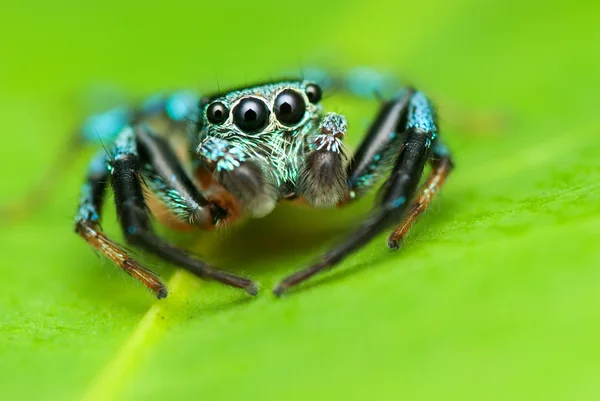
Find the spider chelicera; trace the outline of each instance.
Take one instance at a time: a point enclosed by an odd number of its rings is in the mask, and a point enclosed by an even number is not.
[[[105,235],[100,226],[101,208],[108,185],[112,186],[117,213],[126,241],[204,278],[241,288],[254,295],[259,291],[253,281],[215,267],[157,236],[152,229],[146,192],[150,192],[182,225],[200,228],[213,228],[245,217],[260,218],[271,212],[279,201],[300,200],[315,207],[341,207],[357,199],[383,180],[383,187],[373,210],[356,231],[310,266],[287,277],[274,288],[276,296],[323,270],[329,269],[384,230],[392,230],[387,245],[395,250],[411,226],[440,189],[452,168],[450,153],[438,135],[435,112],[430,101],[423,93],[412,88],[401,89],[382,105],[364,140],[352,157],[348,157],[342,140],[347,130],[346,119],[340,114],[324,113],[321,103],[322,89],[316,82],[304,79],[266,83],[202,98],[184,92],[151,98],[136,109],[116,109],[92,117],[83,128],[83,135],[112,141],[112,146],[96,155],[90,165],[76,218],[75,231],[92,246],[146,286],[159,298],[167,297],[167,288],[157,276],[129,255],[126,249]],[[183,129],[185,146],[193,156],[186,158],[177,153],[173,137],[167,134],[174,126]],[[419,189],[420,180],[427,162],[432,166],[430,175]],[[338,89],[352,89],[342,80],[338,80]],[[156,121],[163,122],[162,128],[157,128]]]

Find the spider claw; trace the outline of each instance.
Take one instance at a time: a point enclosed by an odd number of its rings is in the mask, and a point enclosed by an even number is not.
[[[161,287],[155,294],[157,299],[163,299],[167,297],[168,295],[168,291],[166,287]]]
[[[248,294],[252,296],[256,296],[258,294],[259,288],[257,284],[249,280],[247,281],[249,281],[248,285],[244,288]]]
[[[258,294],[259,289],[256,283],[249,279],[235,275],[231,273],[224,271],[215,269],[211,267],[212,268],[207,268],[203,271],[198,273],[202,277],[209,278],[224,284],[232,286],[238,288],[243,289],[250,295],[254,296]]]
[[[288,276],[281,281],[277,284],[273,291],[276,296],[279,297],[285,292],[289,289],[304,281],[318,273],[320,271],[330,266],[332,261],[325,258],[324,260]]]
[[[400,247],[400,242],[399,240],[391,239],[390,237],[387,244],[389,249],[395,251],[399,249]]]
[[[280,298],[286,290],[287,290],[288,286],[281,282],[274,287],[273,292],[276,297]]]

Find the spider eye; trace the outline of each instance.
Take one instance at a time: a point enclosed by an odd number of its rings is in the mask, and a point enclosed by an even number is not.
[[[250,97],[241,100],[236,106],[233,111],[233,119],[235,124],[243,131],[247,133],[254,133],[262,130],[267,125],[269,113],[265,103],[259,99]]]
[[[219,102],[215,102],[208,106],[206,113],[208,121],[213,124],[220,124],[226,121],[229,115],[229,111],[227,107],[223,103]]]
[[[305,89],[305,92],[310,102],[314,104],[318,103],[321,100],[322,96],[322,91],[320,87],[318,85],[314,84],[308,84]]]
[[[298,92],[288,89],[280,93],[275,100],[274,108],[277,119],[282,123],[286,125],[294,125],[301,121],[304,115],[306,106],[303,97]]]

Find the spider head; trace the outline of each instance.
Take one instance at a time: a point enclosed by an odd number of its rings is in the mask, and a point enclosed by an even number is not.
[[[203,160],[214,169],[230,169],[236,167],[234,163],[221,163],[214,158],[224,152],[216,150],[226,148],[241,161],[253,161],[276,187],[295,182],[301,160],[306,150],[306,136],[317,128],[322,109],[320,104],[321,90],[316,84],[308,81],[283,81],[232,91],[226,94],[209,98],[201,104],[201,118],[198,153]]]
[[[241,202],[249,216],[261,217],[270,212],[281,197],[292,192],[308,149],[308,136],[319,128],[321,89],[314,83],[307,81],[284,81],[231,91],[224,95],[209,98],[201,103],[198,155],[206,167],[212,170],[218,181]]]

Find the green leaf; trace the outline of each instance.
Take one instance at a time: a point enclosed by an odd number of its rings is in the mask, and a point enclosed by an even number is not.
[[[12,4],[0,16],[0,34],[4,38],[0,104],[3,113],[2,202],[19,198],[60,154],[64,140],[89,109],[74,97],[100,78],[131,90],[132,98],[161,89],[200,85],[221,88],[260,80],[309,62],[315,54],[339,66],[380,65],[405,77],[437,98],[446,139],[455,153],[457,167],[440,196],[411,233],[402,250],[391,253],[385,246],[386,233],[334,269],[278,301],[269,292],[277,280],[314,259],[359,222],[371,205],[370,198],[346,210],[307,210],[284,205],[266,218],[219,233],[163,233],[222,267],[252,276],[263,285],[258,298],[196,278],[157,259],[142,257],[167,280],[172,294],[160,302],[107,262],[97,258],[73,232],[72,219],[89,151],[82,154],[64,179],[52,180],[53,197],[24,221],[0,226],[2,253],[0,292],[0,385],[4,400],[123,400],[246,399],[279,400],[335,399],[354,400],[590,400],[598,398],[600,281],[600,123],[598,113],[600,32],[597,28],[598,4],[558,2],[535,4],[516,0],[493,5],[479,1],[363,2],[243,3],[231,2],[160,4],[106,0],[98,10],[79,2]],[[325,101],[328,108],[348,115],[351,146],[355,147],[377,106],[335,95]],[[107,203],[106,231],[118,233],[111,202]],[[497,125],[475,123],[491,113],[507,117]]]

